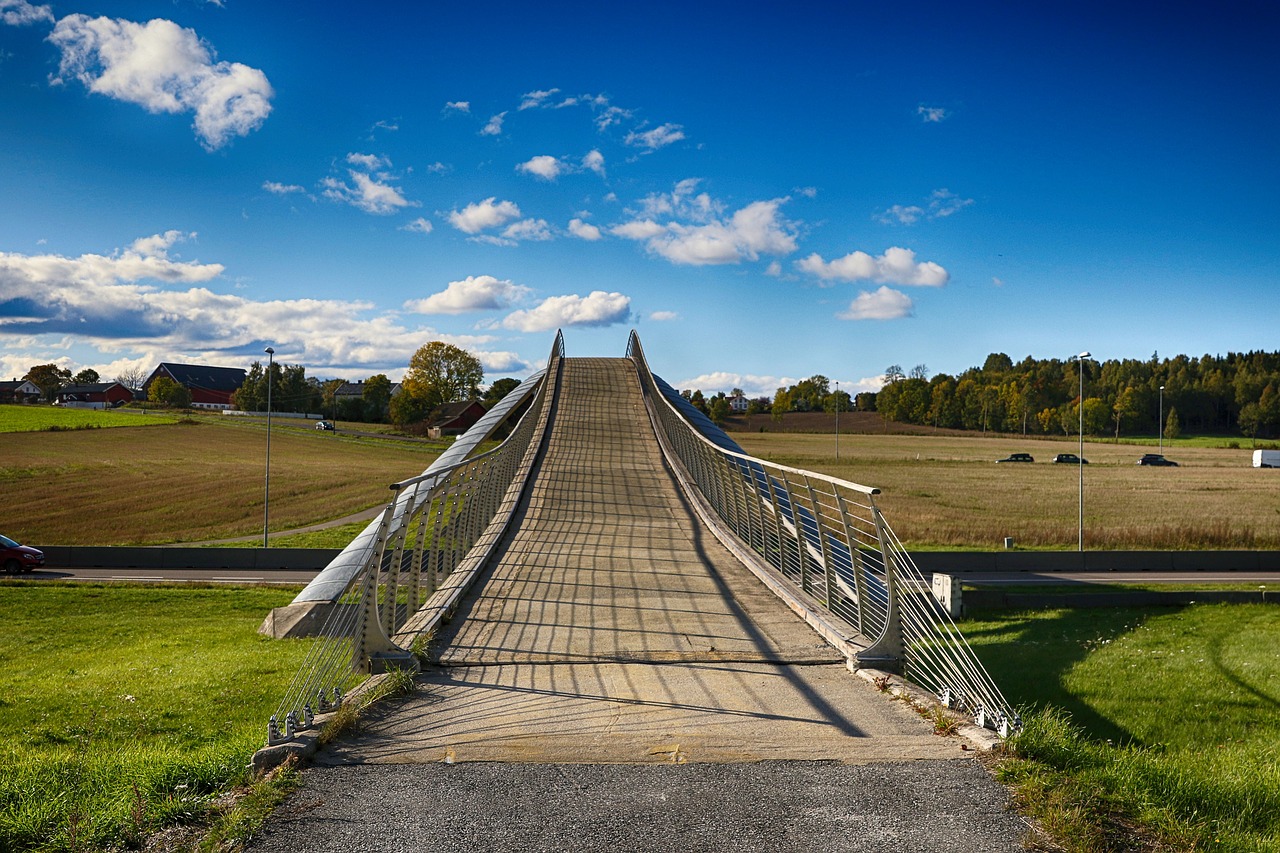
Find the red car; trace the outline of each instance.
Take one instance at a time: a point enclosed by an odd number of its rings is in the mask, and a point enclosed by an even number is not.
[[[22,572],[30,572],[43,566],[45,562],[45,555],[38,549],[23,545],[0,534],[0,564],[6,573],[15,574]]]

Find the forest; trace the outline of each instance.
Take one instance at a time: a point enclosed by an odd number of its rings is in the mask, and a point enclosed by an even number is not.
[[[943,373],[930,375],[923,364],[905,372],[896,364],[886,369],[884,387],[877,393],[859,393],[851,403],[856,409],[876,411],[888,420],[946,428],[1028,434],[1074,434],[1080,425],[1082,395],[1084,433],[1097,436],[1153,435],[1163,418],[1165,438],[1191,434],[1270,438],[1280,433],[1280,353],[1253,352],[1191,357],[1183,355],[1162,359],[1155,353],[1149,360],[1035,359],[1028,356],[1016,364],[1005,353],[991,353],[980,367],[973,367],[956,376]],[[770,407],[773,412],[848,409],[848,397],[842,392],[831,393],[827,377],[817,376],[779,390]]]

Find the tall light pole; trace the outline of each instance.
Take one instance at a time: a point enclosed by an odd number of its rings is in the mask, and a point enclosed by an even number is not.
[[[835,413],[835,459],[838,460],[839,456],[839,416],[842,405],[842,400],[839,395],[839,384],[837,380],[835,383],[835,404],[836,408]]]
[[[1083,361],[1091,357],[1091,353],[1086,351],[1072,357],[1078,363],[1079,379],[1079,402],[1078,406],[1079,420],[1078,485],[1078,551],[1083,552],[1083,407],[1084,403],[1083,388]]]
[[[270,483],[270,452],[272,401],[272,373],[274,349],[268,346],[265,350],[269,357],[269,366],[266,374],[267,386],[267,432],[264,505],[263,538],[263,545],[264,549],[268,547],[269,505]]]
[[[1164,424],[1163,407],[1163,393],[1166,387],[1162,384],[1159,388],[1159,412],[1158,425],[1159,447],[1159,451],[1162,456],[1163,450],[1163,428]]]

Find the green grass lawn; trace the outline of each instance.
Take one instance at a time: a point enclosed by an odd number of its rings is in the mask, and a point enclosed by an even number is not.
[[[220,793],[247,780],[245,765],[264,740],[267,721],[301,661],[305,642],[267,640],[255,632],[269,608],[287,603],[297,590],[269,588],[0,583],[0,768],[0,850],[95,850],[129,844],[164,825],[208,820]]]
[[[112,427],[172,424],[177,422],[179,416],[165,412],[147,412],[136,410],[100,410],[28,405],[0,405],[0,433],[53,431],[106,428]]]
[[[1262,605],[1199,605],[1183,608],[1049,610],[964,621],[962,629],[1010,701],[1027,709],[1024,732],[1012,740],[1011,757],[1000,765],[1000,777],[1015,787],[1022,803],[1072,851],[1147,849],[1127,846],[1136,834],[1158,838],[1171,850],[1280,850],[1280,609]]]

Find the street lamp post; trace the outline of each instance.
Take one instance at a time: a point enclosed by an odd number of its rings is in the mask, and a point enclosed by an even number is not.
[[[836,380],[835,385],[835,459],[839,460],[839,416],[842,405],[842,400],[839,395],[839,384]]]
[[[1078,406],[1079,420],[1078,484],[1078,551],[1083,552],[1083,407],[1084,403],[1083,388],[1083,361],[1091,357],[1091,353],[1086,351],[1072,357],[1078,363],[1079,381],[1079,402]]]
[[[272,400],[272,373],[274,349],[268,346],[265,350],[269,357],[269,365],[266,375],[268,396],[267,397],[267,430],[265,480],[263,535],[263,547],[268,548],[270,476],[270,455]]]
[[[1163,450],[1163,428],[1164,424],[1163,407],[1163,393],[1166,387],[1162,384],[1159,388],[1159,416],[1158,421],[1159,451],[1162,456]]]

